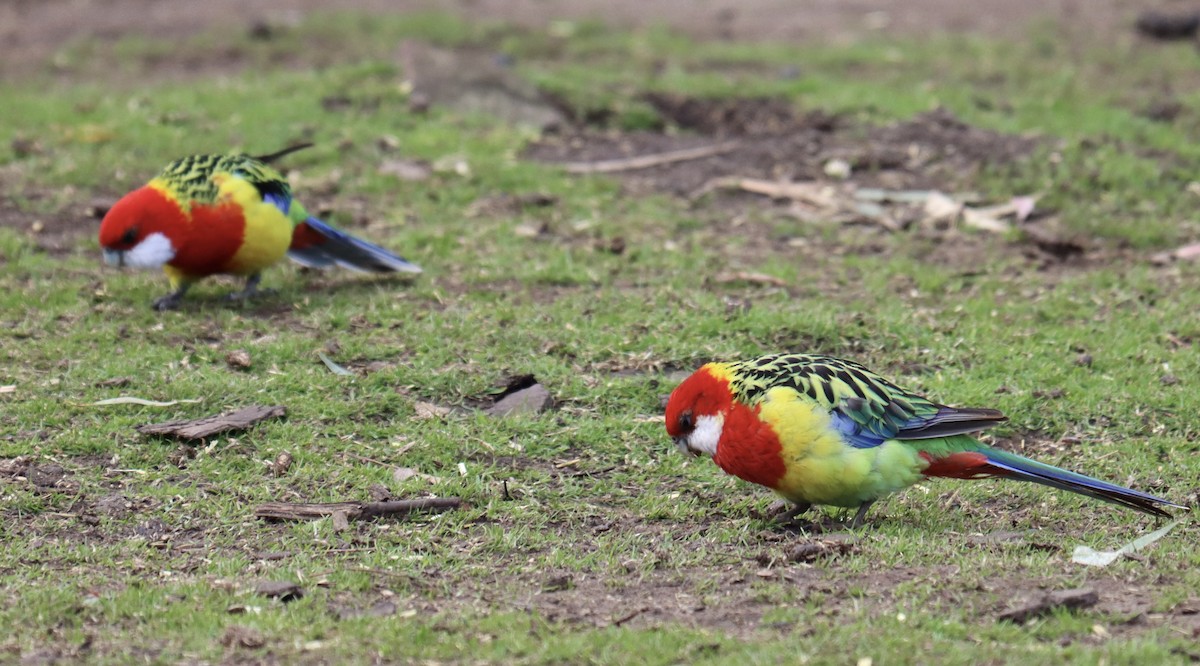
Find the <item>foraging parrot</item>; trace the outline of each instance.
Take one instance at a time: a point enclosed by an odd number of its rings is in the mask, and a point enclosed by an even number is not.
[[[1006,420],[1002,413],[993,409],[954,408],[942,405],[899,387],[857,363],[822,355],[780,354],[737,362],[706,364],[682,382],[670,395],[665,410],[665,428],[681,452],[710,456],[724,472],[771,489],[796,506],[784,515],[792,519],[816,504],[859,509],[849,527],[860,527],[871,503],[929,477],[969,478],[1004,477],[1033,482],[1099,499],[1159,517],[1170,517],[1159,505],[1188,508],[1159,497],[1074,473],[984,445],[971,435]]]
[[[174,291],[152,302],[157,311],[176,308],[191,285],[204,277],[221,273],[246,276],[245,288],[229,298],[249,298],[257,293],[262,271],[286,255],[305,266],[326,268],[335,264],[361,272],[421,272],[420,267],[387,250],[336,229],[308,214],[304,207],[292,198],[290,184],[268,163],[311,144],[303,144],[266,156],[232,155],[195,155],[172,162],[152,181],[119,199],[103,218],[98,235],[106,264],[147,268],[162,267]]]

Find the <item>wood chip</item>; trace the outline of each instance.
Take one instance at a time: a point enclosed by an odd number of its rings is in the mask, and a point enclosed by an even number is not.
[[[260,406],[256,405],[214,416],[191,420],[175,421],[156,424],[150,424],[137,427],[137,431],[143,434],[177,437],[183,439],[200,440],[222,432],[246,429],[265,419],[283,417],[286,413],[286,408],[282,406]]]
[[[1008,610],[998,616],[999,620],[1007,621],[1022,624],[1033,618],[1048,614],[1059,608],[1074,610],[1088,608],[1099,602],[1099,594],[1093,588],[1080,588],[1078,589],[1056,591],[1044,594],[1039,598],[1024,603]]]

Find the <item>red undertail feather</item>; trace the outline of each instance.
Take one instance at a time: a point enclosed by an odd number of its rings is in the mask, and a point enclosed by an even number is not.
[[[939,477],[965,479],[976,479],[995,475],[1003,472],[990,466],[987,455],[979,452],[960,452],[936,459],[928,453],[923,452],[919,455],[930,463],[923,473],[926,477]]]
[[[305,223],[300,223],[294,230],[290,250],[300,250],[324,244],[327,239]]]

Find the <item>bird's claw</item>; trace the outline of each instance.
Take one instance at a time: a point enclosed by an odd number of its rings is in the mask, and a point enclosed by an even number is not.
[[[810,522],[799,517],[811,508],[811,504],[798,504],[785,500],[776,500],[767,507],[765,516],[780,526],[805,528]]]
[[[162,312],[177,309],[182,299],[181,295],[177,293],[172,293],[155,299],[152,303],[152,308],[157,311]]]

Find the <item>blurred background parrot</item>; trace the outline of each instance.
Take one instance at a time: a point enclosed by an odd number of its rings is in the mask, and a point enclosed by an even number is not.
[[[786,515],[793,518],[816,504],[859,509],[850,526],[859,526],[872,502],[931,476],[967,479],[1002,477],[1028,481],[1099,499],[1159,517],[1170,517],[1159,505],[1186,508],[1162,498],[1081,475],[987,446],[969,435],[1007,420],[998,410],[945,407],[897,386],[856,363],[819,355],[789,354],[768,356],[740,362],[706,364],[681,383],[670,396],[665,411],[666,429],[682,452],[710,456],[724,472],[770,488],[796,506]]]
[[[105,261],[110,265],[149,268],[162,267],[171,282],[172,292],[152,302],[157,311],[176,308],[192,283],[207,276],[221,273],[246,276],[245,288],[230,298],[252,297],[258,290],[262,270],[286,256],[305,266],[325,268],[336,264],[360,272],[421,272],[420,267],[385,249],[338,230],[310,215],[292,196],[289,184],[268,162],[309,145],[304,143],[267,156],[229,155],[196,155],[174,161],[149,183],[119,199],[106,214],[98,231]]]

